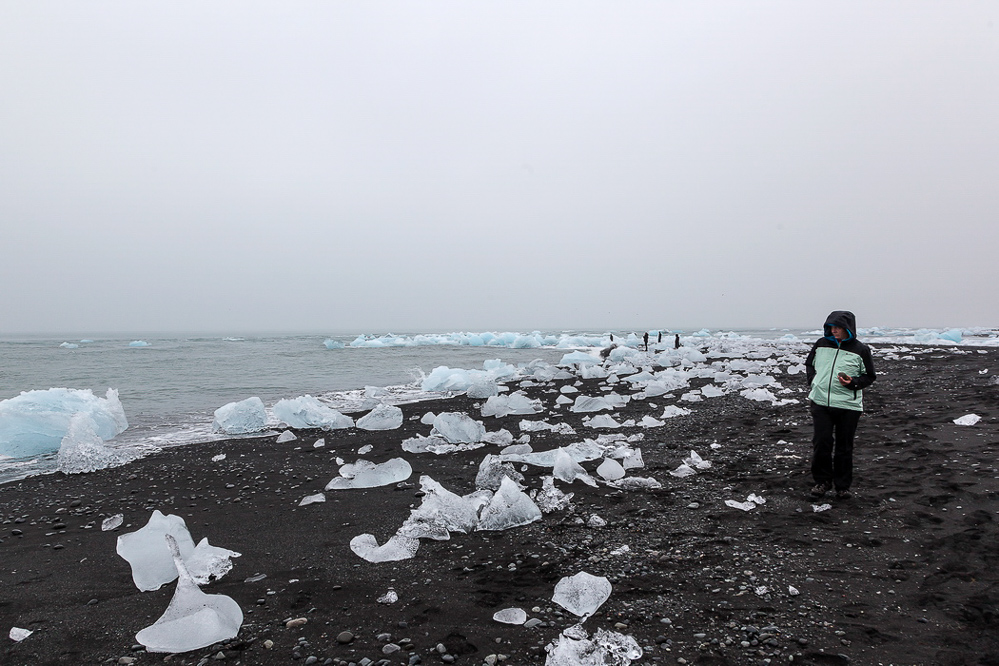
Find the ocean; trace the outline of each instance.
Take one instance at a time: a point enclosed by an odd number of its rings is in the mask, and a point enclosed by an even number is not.
[[[102,398],[109,387],[117,390],[130,427],[112,441],[121,444],[151,444],[161,447],[193,444],[220,438],[210,431],[215,410],[227,403],[257,396],[270,408],[276,400],[306,395],[318,396],[346,413],[357,410],[366,387],[388,387],[388,401],[398,403],[440,396],[421,391],[420,381],[436,367],[482,369],[484,361],[495,359],[517,366],[537,360],[556,364],[566,352],[609,344],[608,332],[567,331],[550,333],[469,333],[348,336],[292,335],[229,337],[194,336],[98,337],[82,341],[40,336],[0,339],[0,400],[15,397],[24,391],[54,388],[89,389]],[[55,470],[55,451],[28,458],[0,457],[0,483]],[[689,336],[694,341],[707,335],[769,339],[792,335],[811,342],[816,331],[770,329],[750,331],[702,333]],[[985,337],[995,345],[995,331],[965,331]],[[617,333],[614,341],[629,343],[629,334]],[[629,344],[639,341],[632,333]]]

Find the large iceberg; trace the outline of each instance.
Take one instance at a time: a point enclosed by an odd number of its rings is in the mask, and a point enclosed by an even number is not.
[[[308,394],[297,398],[280,400],[273,406],[273,413],[276,418],[294,428],[309,428],[340,429],[353,427],[354,423],[353,419],[322,403],[316,398]]]
[[[163,536],[175,568],[174,576],[179,578],[175,593],[163,615],[152,625],[136,633],[136,640],[152,653],[180,653],[195,650],[234,638],[238,633],[243,621],[243,614],[237,603],[230,597],[223,595],[208,595],[203,593],[183,562],[177,542],[170,534]]]
[[[263,403],[259,397],[252,397],[241,401],[228,403],[215,411],[212,426],[212,431],[229,435],[237,435],[248,434],[262,431],[266,429],[267,419],[266,411]]]
[[[129,426],[116,390],[108,389],[105,398],[99,398],[89,389],[52,388],[24,392],[13,398],[0,401],[0,455],[15,457],[25,457],[56,451],[69,430],[70,421],[75,414],[81,413],[86,415],[92,420],[96,434],[103,440],[109,440],[124,431]]]

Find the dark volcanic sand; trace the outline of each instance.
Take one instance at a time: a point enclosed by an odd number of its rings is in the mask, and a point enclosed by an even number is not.
[[[920,349],[914,360],[889,360],[875,350],[880,378],[866,393],[867,411],[858,434],[855,497],[817,514],[807,494],[810,422],[804,403],[777,408],[731,395],[689,405],[695,412],[647,431],[641,446],[647,467],[629,474],[660,479],[663,490],[623,492],[572,484],[574,509],[522,528],[496,533],[455,534],[449,542],[423,541],[414,560],[370,564],[349,551],[349,539],[367,531],[383,543],[416,507],[419,474],[427,474],[458,494],[470,493],[479,461],[497,446],[446,456],[403,454],[400,441],[430,428],[409,417],[446,410],[480,414],[467,398],[403,406],[405,425],[395,431],[299,431],[299,441],[278,445],[272,439],[234,440],[169,450],[127,466],[86,475],[34,477],[0,487],[0,631],[2,664],[197,663],[262,664],[384,662],[480,664],[503,654],[509,664],[544,663],[544,646],[576,621],[549,600],[558,579],[582,571],[609,577],[615,587],[609,600],[585,626],[631,633],[647,651],[639,663],[754,664],[999,664],[999,474],[995,351]],[[144,525],[153,509],[184,516],[194,538],[243,553],[230,574],[203,589],[235,598],[246,618],[237,640],[181,655],[147,654],[135,645],[135,633],[159,618],[173,594],[174,584],[142,594],[133,585],[128,564],[115,553],[116,537]],[[327,503],[297,507],[303,497],[320,491],[336,473],[335,454],[351,462],[365,443],[375,448],[364,458],[379,462],[402,454],[414,467],[413,486],[327,492]],[[580,415],[562,410],[549,418],[575,426],[578,436],[531,433],[535,451],[602,433],[580,426]],[[661,397],[633,402],[613,414],[618,421],[659,414],[672,400]],[[692,448],[714,466],[686,480],[667,475]],[[493,612],[518,606],[545,623],[533,629],[496,623]],[[726,507],[724,499],[744,500],[752,492],[769,500],[752,513]],[[520,416],[482,419],[490,431],[505,427],[518,436]],[[562,382],[526,389],[551,407]],[[102,518],[121,512],[126,524],[114,532],[101,532]],[[973,411],[984,418],[977,426],[959,427],[951,420]],[[36,632],[19,644],[6,638],[12,625]],[[593,513],[609,521],[602,529],[579,524]],[[391,587],[400,595],[393,606],[375,602]],[[803,388],[803,376],[778,376],[785,386]],[[539,487],[540,467],[525,471],[530,487]],[[599,396],[598,381],[587,381],[583,393]],[[381,648],[391,641],[403,650],[386,656]],[[335,640],[345,630],[356,638],[346,645]],[[285,628],[291,618],[308,618],[304,626]],[[318,436],[326,437],[326,449],[311,448]],[[610,554],[625,544],[629,554]]]

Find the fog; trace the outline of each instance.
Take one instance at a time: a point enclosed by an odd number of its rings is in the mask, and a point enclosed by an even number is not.
[[[402,331],[820,326],[830,309],[852,309],[860,326],[996,326],[999,233],[999,5],[993,2],[573,2],[29,2],[0,4],[0,334],[49,331]]]

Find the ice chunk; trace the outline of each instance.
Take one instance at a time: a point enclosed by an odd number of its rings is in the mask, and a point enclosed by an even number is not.
[[[552,601],[579,617],[587,617],[593,614],[609,597],[612,590],[611,584],[606,577],[594,576],[586,572],[580,572],[573,576],[563,578],[556,584]]]
[[[601,359],[578,350],[564,355],[557,365],[561,366],[570,366],[601,365]]]
[[[540,510],[530,497],[519,488],[516,483],[507,477],[502,478],[500,488],[481,511],[477,530],[504,530],[534,522],[543,518]]]
[[[554,467],[560,451],[567,453],[571,459],[577,462],[581,462],[603,458],[603,448],[590,439],[583,442],[572,444],[568,446],[546,451],[523,453],[503,453],[501,456],[503,460],[513,462],[521,462],[537,466],[548,467]]]
[[[607,482],[611,485],[622,490],[656,490],[662,487],[661,483],[656,479],[649,477],[626,477],[614,482]]]
[[[615,407],[603,397],[592,397],[581,395],[576,397],[573,405],[570,410],[577,413],[583,413],[604,410],[611,410]]]
[[[212,426],[213,432],[231,435],[249,434],[266,430],[267,417],[264,405],[259,397],[252,397],[242,401],[229,403],[221,407],[215,411]]]
[[[72,416],[66,435],[62,440],[57,458],[59,470],[67,474],[87,473],[102,469],[121,466],[142,456],[141,452],[135,449],[108,447],[97,433],[96,425],[90,415],[80,412]]]
[[[154,510],[146,525],[137,531],[121,535],[117,539],[116,552],[130,564],[134,583],[139,590],[144,591],[156,590],[164,584],[173,581],[178,575],[171,551],[167,546],[164,537],[169,536],[174,539],[182,558],[187,558],[193,553],[195,546],[184,520],[180,516],[163,514],[158,510]]]
[[[691,476],[696,474],[696,470],[695,470],[684,462],[675,469],[669,472],[671,476],[678,478],[683,478]]]
[[[506,446],[512,444],[513,440],[513,435],[507,429],[500,429],[499,431],[491,432],[486,432],[482,439],[483,442],[490,444],[501,446]]]
[[[486,432],[483,424],[470,418],[467,414],[458,412],[448,412],[437,415],[434,420],[431,436],[438,435],[444,438],[451,443],[475,443],[482,440]]]
[[[542,479],[542,489],[538,490],[532,491],[531,496],[544,514],[551,513],[555,511],[567,509],[570,505],[570,501],[575,493],[563,493],[554,486],[554,477],[545,475]]]
[[[493,491],[498,489],[503,478],[510,478],[520,486],[524,480],[524,475],[516,471],[512,463],[501,461],[499,457],[487,454],[480,464],[475,483],[475,488]]]
[[[450,538],[450,532],[471,533],[479,522],[479,511],[489,498],[489,494],[473,493],[463,498],[448,490],[429,476],[423,475],[420,480],[421,489],[424,494],[420,507],[411,511],[411,515],[399,530],[400,535],[415,538],[429,538],[437,540],[446,540]]]
[[[211,457],[212,462],[220,462],[226,459],[226,454],[222,453],[224,454],[217,454]]]
[[[319,438],[314,442],[313,447],[314,448],[321,448],[325,447],[325,439],[323,438]]]
[[[965,426],[969,426],[977,424],[981,419],[980,415],[974,414],[969,414],[953,420],[954,424]]]
[[[646,415],[639,421],[638,425],[645,428],[657,427],[661,426],[665,424],[665,422]]]
[[[412,475],[412,469],[409,463],[403,458],[394,458],[384,463],[378,464],[362,459],[353,464],[346,464],[340,468],[340,476],[333,479],[326,485],[325,490],[379,487],[404,481]]]
[[[617,422],[613,417],[607,414],[602,414],[593,417],[584,423],[590,428],[610,428],[614,429],[622,427],[622,424]]]
[[[194,581],[200,585],[204,585],[213,580],[219,579],[231,570],[233,565],[230,558],[241,557],[241,553],[210,545],[207,538],[203,538],[197,545],[191,555],[183,560],[190,574]]]
[[[123,514],[119,513],[105,519],[102,523],[102,531],[110,531],[115,529],[123,523]]]
[[[527,620],[527,614],[523,609],[517,608],[508,608],[496,612],[493,616],[494,620],[501,623],[516,625],[523,625]]]
[[[235,638],[243,621],[243,614],[237,603],[230,597],[223,595],[207,595],[201,591],[182,560],[177,542],[169,533],[162,537],[168,545],[167,551],[172,557],[178,582],[174,595],[164,613],[155,623],[136,634],[136,640],[145,647],[148,652],[161,653],[178,653],[191,651]]]
[[[666,419],[667,418],[673,418],[679,416],[684,416],[690,414],[691,410],[674,405],[670,405],[665,407],[664,411],[660,418]]]
[[[67,434],[72,417],[78,413],[86,414],[93,421],[97,435],[104,440],[109,440],[124,431],[129,426],[116,390],[109,388],[105,398],[95,397],[91,390],[81,390],[62,388],[22,392],[16,397],[0,401],[0,455],[14,457],[25,457],[56,451]]]
[[[475,399],[482,399],[498,395],[499,389],[496,383],[491,377],[485,376],[481,376],[472,380],[470,385],[466,392],[467,397]]]
[[[357,451],[357,455],[365,455],[369,453],[373,450],[373,446],[369,444],[360,447]]]
[[[322,493],[316,493],[318,494],[309,495],[305,497],[299,502],[298,506],[305,506],[310,504],[317,503],[325,502],[327,497]]]
[[[432,425],[436,416],[433,412],[426,412],[420,420],[420,422],[426,425]]]
[[[595,487],[596,483],[584,469],[561,447],[556,453],[553,468],[553,477],[567,483],[572,483],[577,478],[587,484]]]
[[[276,439],[276,443],[284,443],[296,440],[297,436],[289,430],[284,430]]]
[[[353,538],[350,542],[350,548],[356,554],[367,561],[374,563],[403,560],[413,558],[419,547],[419,540],[398,535],[392,536],[383,546],[378,546],[375,536],[370,534],[363,534]]]
[[[739,509],[747,512],[752,510],[756,508],[757,504],[751,501],[741,502],[734,500],[728,499],[730,500],[725,500],[725,504],[730,507]]]
[[[511,414],[532,414],[544,411],[540,400],[532,400],[520,393],[514,393],[510,395],[500,395],[489,397],[481,409],[482,417],[493,416],[501,417]]]
[[[760,402],[776,402],[777,400],[776,396],[767,389],[762,387],[758,388],[748,388],[740,392],[741,396],[747,399]]]
[[[30,630],[16,627],[12,627],[9,632],[9,638],[16,642],[20,642],[29,637],[34,632]]]
[[[403,450],[412,453],[426,453],[431,451],[431,449],[438,450],[439,446],[449,444],[441,437],[432,436],[430,437],[425,437],[421,435],[417,435],[414,437],[405,439],[401,444]]]
[[[327,349],[331,350],[336,349],[341,349],[345,348],[344,343],[340,341],[332,339],[324,339],[324,345]]]
[[[596,471],[603,479],[610,481],[615,481],[624,477],[625,475],[625,471],[622,465],[613,459],[607,458],[598,467]]]
[[[603,527],[607,525],[607,521],[601,517],[593,513],[588,520],[587,523],[588,527],[597,528]]]
[[[500,455],[513,455],[528,454],[533,452],[533,447],[527,443],[520,443],[518,444],[511,444],[500,451]]]
[[[684,459],[684,463],[689,466],[696,469],[701,470],[707,469],[711,467],[711,462],[703,460],[695,451],[691,450],[689,457]]]
[[[357,420],[356,427],[365,430],[387,430],[400,428],[403,422],[403,414],[401,409],[395,406],[384,404],[380,404],[373,409],[366,415]]]
[[[395,590],[390,588],[385,594],[377,598],[377,603],[384,604],[388,605],[396,603],[399,599],[398,594]]]
[[[828,503],[823,504],[819,505],[812,504],[813,512],[819,513],[817,512],[823,512],[832,509],[832,505]]]
[[[272,409],[275,418],[294,428],[308,428],[341,429],[353,427],[354,423],[353,419],[324,404],[310,394],[296,398],[279,400]]]

